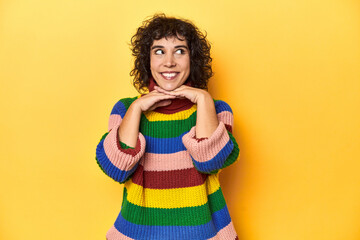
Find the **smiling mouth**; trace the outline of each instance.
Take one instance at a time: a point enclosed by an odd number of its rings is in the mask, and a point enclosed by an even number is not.
[[[164,72],[160,74],[163,75],[161,76],[167,80],[171,80],[175,78],[179,73],[177,72]]]

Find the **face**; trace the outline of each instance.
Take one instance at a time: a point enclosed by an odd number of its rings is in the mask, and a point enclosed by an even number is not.
[[[164,38],[154,41],[151,47],[150,56],[150,67],[152,75],[157,84],[162,88],[169,91],[173,90],[179,87],[184,84],[188,77],[190,73],[190,58],[189,49],[186,40],[180,40],[175,37],[167,37],[169,38]]]

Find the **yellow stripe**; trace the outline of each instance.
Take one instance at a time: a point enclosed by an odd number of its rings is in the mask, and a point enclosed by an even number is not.
[[[172,208],[191,207],[198,206],[206,204],[208,200],[207,196],[217,191],[220,187],[218,176],[218,174],[213,175],[209,175],[205,183],[201,185],[197,186],[184,188],[162,189],[149,189],[133,183],[131,179],[124,184],[127,190],[127,200],[132,203],[139,206],[143,207],[154,208]]]
[[[154,121],[166,121],[179,120],[183,120],[188,118],[196,111],[197,107],[198,106],[194,105],[189,109],[185,110],[176,113],[170,114],[165,114],[152,111],[148,112],[144,112],[145,117],[151,122]]]
[[[220,172],[219,172],[216,174],[209,175],[206,181],[206,185],[208,194],[209,195],[215,192],[220,188],[219,175]]]

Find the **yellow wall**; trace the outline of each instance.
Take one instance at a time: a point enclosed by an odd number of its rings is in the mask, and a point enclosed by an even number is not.
[[[0,63],[1,155],[0,239],[12,240],[25,239],[50,239],[54,240],[73,239],[105,239],[105,233],[113,223],[119,211],[122,197],[122,187],[102,173],[94,160],[96,144],[107,128],[107,120],[113,104],[120,98],[137,95],[130,82],[131,56],[128,44],[134,31],[146,17],[158,11],[191,19],[202,29],[207,31],[211,42],[215,75],[209,87],[213,97],[225,100],[232,106],[235,118],[235,136],[241,148],[240,162],[222,172],[221,179],[224,193],[240,239],[249,240],[359,240],[360,202],[360,5],[358,0],[308,1],[295,0],[215,1],[95,1],[84,0],[20,1],[2,0],[0,4]]]

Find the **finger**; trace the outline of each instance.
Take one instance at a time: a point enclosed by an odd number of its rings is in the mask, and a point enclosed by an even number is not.
[[[159,102],[156,102],[155,104],[151,105],[153,106],[148,110],[151,111],[159,107],[161,107],[165,106],[170,105],[172,101],[170,100],[163,100]]]
[[[157,94],[155,93],[162,94],[167,93],[169,92],[165,90],[160,88],[158,88],[156,89],[151,92],[153,94]]]
[[[148,94],[150,97],[157,96],[169,96],[171,95],[160,92],[152,92]]]
[[[170,100],[164,100],[162,101],[161,101],[156,104],[158,108],[159,107],[166,106],[171,104],[173,102]]]
[[[172,94],[159,93],[162,95],[156,95],[159,97],[163,99],[172,99],[178,97],[176,95]]]
[[[185,85],[181,85],[181,86],[173,90],[175,91],[184,90],[185,89],[189,89],[189,87]]]
[[[158,91],[160,92],[167,95],[175,95],[177,94],[173,91],[162,90],[164,89]]]
[[[177,97],[180,97],[180,92],[178,91],[179,92],[175,92],[175,90],[171,91],[168,91],[159,87],[155,86],[159,93],[166,94],[164,95],[169,95]]]
[[[161,101],[175,99],[176,97],[177,96],[167,95],[157,95],[159,96],[154,96],[155,99],[154,102],[159,102]]]
[[[171,97],[169,98],[176,97],[172,94],[160,93],[155,96],[163,97],[167,98],[165,97]]]
[[[185,93],[181,90],[174,90],[172,91],[167,93],[168,95],[181,96]]]
[[[158,91],[159,92],[171,95],[173,95],[173,93],[174,93],[176,89],[175,90],[171,90],[171,91],[163,89],[159,87],[156,87],[156,88]]]

